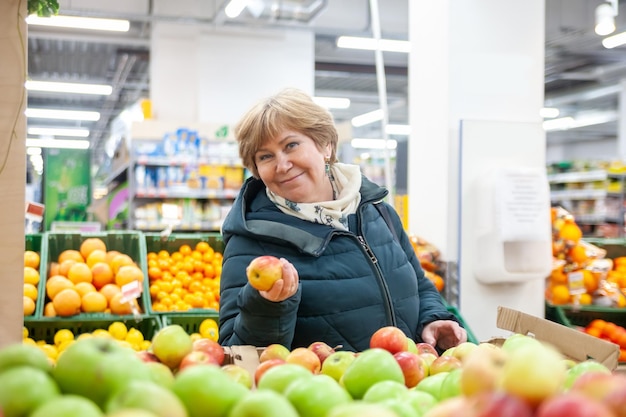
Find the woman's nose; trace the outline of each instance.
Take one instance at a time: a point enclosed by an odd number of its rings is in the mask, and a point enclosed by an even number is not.
[[[282,172],[287,171],[292,165],[289,156],[283,154],[279,154],[277,157],[277,168],[276,166],[277,171]]]

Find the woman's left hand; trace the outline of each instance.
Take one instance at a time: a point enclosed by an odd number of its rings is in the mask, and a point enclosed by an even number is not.
[[[451,320],[437,320],[425,326],[422,333],[421,338],[424,342],[444,350],[450,348],[467,341],[467,331],[456,322]]]

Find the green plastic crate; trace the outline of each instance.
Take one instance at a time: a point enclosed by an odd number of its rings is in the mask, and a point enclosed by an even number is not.
[[[214,233],[175,233],[167,236],[163,236],[159,233],[145,233],[146,255],[152,252],[157,253],[162,250],[169,252],[170,254],[179,250],[180,246],[184,245],[188,245],[193,249],[198,242],[206,242],[217,252],[223,253],[224,247],[224,243],[222,239],[221,234],[213,232]],[[189,314],[193,315],[198,314],[218,315],[217,311],[213,309],[194,309],[192,310],[177,312],[183,315]],[[162,312],[152,310],[152,302],[148,293],[148,310],[149,314],[154,315],[170,314],[172,313]]]
[[[40,280],[37,286],[38,292],[38,297],[36,304],[35,311],[32,316],[24,316],[24,322],[35,320],[42,316],[43,306],[40,295],[45,292],[45,278],[47,275],[47,265],[45,259],[47,259],[47,242],[43,234],[29,234],[25,236],[25,250],[31,250],[38,253],[40,257],[40,263],[39,268]]]
[[[47,241],[47,255],[46,264],[48,267],[51,262],[56,262],[61,252],[68,249],[72,249],[79,250],[81,244],[85,239],[94,237],[99,238],[106,244],[108,250],[115,250],[127,255],[140,267],[145,278],[143,284],[143,288],[141,296],[137,299],[141,310],[141,316],[148,316],[148,305],[150,298],[146,259],[147,255],[143,233],[136,231],[110,231],[108,232],[94,232],[82,233],[60,232],[46,232],[45,237]],[[81,313],[75,316],[80,320],[105,320],[109,317],[116,318],[119,320],[135,319],[133,315],[114,315],[106,313]],[[44,289],[39,295],[42,310],[48,299]],[[70,318],[62,318],[62,320]]]
[[[217,311],[211,310],[191,310],[187,312],[174,312],[162,313],[160,316],[161,320],[161,324],[163,327],[174,324],[179,325],[184,328],[187,333],[190,334],[199,332],[200,324],[206,319],[212,319],[219,324],[219,315]]]
[[[590,305],[580,306],[581,307],[566,305],[559,306],[546,303],[545,314],[546,319],[553,321],[571,328],[586,327],[593,319],[601,319],[612,322],[626,328],[626,308],[603,307]]]
[[[446,303],[446,307],[449,312],[454,314],[462,326],[466,331],[468,341],[476,344],[481,343],[477,339],[467,323],[465,321],[458,309],[455,307]]]
[[[25,323],[25,327],[29,330],[29,336],[36,341],[43,340],[50,344],[54,344],[54,336],[56,332],[62,329],[70,329],[76,337],[81,334],[86,333],[90,333],[98,329],[106,329],[114,322],[119,321],[125,323],[128,328],[135,328],[141,331],[145,340],[151,340],[154,335],[162,326],[161,322],[158,317],[142,316],[137,319],[127,316],[115,316],[110,314],[105,316],[97,317],[93,315],[85,315],[62,318],[55,317],[53,318],[44,317],[37,320],[33,320]]]
[[[602,249],[606,250],[606,254],[605,258],[614,259],[622,256],[626,256],[626,239],[620,238],[584,238],[583,240],[588,243],[592,244]]]

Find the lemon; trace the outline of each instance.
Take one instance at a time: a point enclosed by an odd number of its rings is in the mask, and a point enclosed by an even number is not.
[[[133,347],[140,346],[144,340],[144,336],[143,335],[138,329],[130,327],[132,328],[128,329],[128,333],[126,336],[125,341],[131,344]]]
[[[55,333],[54,338],[54,345],[58,347],[60,345],[64,342],[69,341],[69,340],[73,341],[75,337],[72,331],[68,329],[60,329]]]
[[[23,330],[23,339],[25,339],[29,337],[29,331],[24,325]]]
[[[74,343],[74,340],[63,340],[57,347],[57,349],[59,353],[63,352],[67,347],[73,343]]]
[[[112,337],[108,330],[104,329],[96,329],[91,333],[93,337],[103,337],[108,338]]]
[[[210,339],[214,341],[218,341],[219,332],[218,329],[218,324],[212,319],[206,319],[201,322],[199,328],[199,332],[202,337]]]
[[[190,336],[193,341],[197,340],[202,338],[201,334],[197,332],[195,332],[190,335]]]
[[[56,346],[51,344],[44,344],[40,346],[40,349],[45,353],[48,358],[52,359],[56,359],[58,356],[58,350]]]
[[[38,346],[36,342],[32,338],[28,337],[24,339],[23,338],[23,343],[26,344],[34,346]]]
[[[108,331],[110,335],[114,338],[118,340],[125,340],[126,336],[127,336],[128,330],[126,326],[123,322],[115,321],[117,322],[113,322],[108,328]]]

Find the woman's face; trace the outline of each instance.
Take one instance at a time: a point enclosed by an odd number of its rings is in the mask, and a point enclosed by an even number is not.
[[[332,200],[332,187],[329,179],[325,172],[325,157],[330,155],[330,144],[321,150],[311,138],[295,131],[283,131],[274,138],[267,141],[255,154],[255,161],[260,178],[272,192],[290,201],[298,203],[309,203]]]

